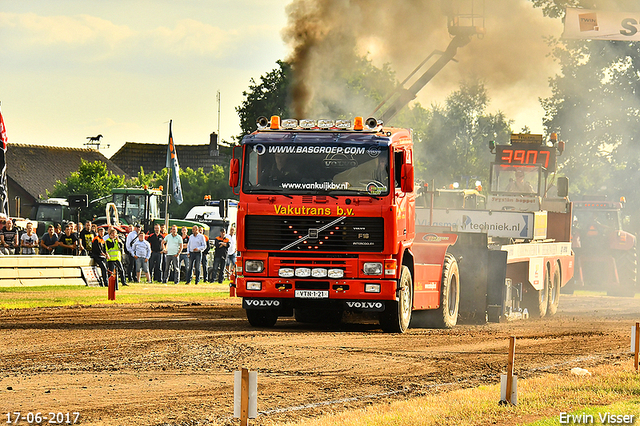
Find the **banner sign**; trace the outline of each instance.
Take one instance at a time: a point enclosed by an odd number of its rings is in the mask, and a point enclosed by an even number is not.
[[[575,8],[566,8],[565,22],[563,38],[574,39],[607,40],[640,41],[640,12],[617,12]]]
[[[492,237],[501,237],[519,239],[532,239],[534,236],[534,214],[527,212],[508,212],[475,210],[433,209],[433,226],[451,227],[452,231],[471,233],[486,233]],[[429,225],[430,215],[430,210],[425,208],[416,208],[416,225]]]

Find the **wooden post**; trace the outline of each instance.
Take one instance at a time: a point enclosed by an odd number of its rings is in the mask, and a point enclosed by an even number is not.
[[[509,352],[507,372],[506,395],[505,399],[507,403],[512,404],[511,396],[512,394],[513,372],[514,368],[515,352],[515,336],[510,336]]]
[[[637,373],[639,370],[639,363],[640,341],[640,322],[636,322],[635,327],[635,344],[634,367]]]
[[[249,371],[245,368],[241,368],[241,411],[240,422],[241,426],[248,426],[249,404]]]

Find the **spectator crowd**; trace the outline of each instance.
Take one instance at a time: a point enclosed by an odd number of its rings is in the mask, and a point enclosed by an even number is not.
[[[27,222],[24,230],[18,230],[11,219],[0,217],[0,255],[59,255],[90,256],[101,271],[100,285],[107,286],[107,277],[111,274],[116,274],[116,289],[131,282],[140,282],[143,272],[147,282],[167,283],[170,281],[177,285],[182,280],[188,285],[194,275],[196,285],[201,282],[221,282],[235,272],[236,248],[235,226],[231,227],[227,235],[225,228],[220,228],[219,235],[210,241],[197,224],[191,227],[191,235],[186,227],[182,227],[179,233],[176,225],[172,225],[168,234],[164,225],[155,224],[152,232],[146,235],[137,223],[127,235],[120,234],[115,227],[98,226],[90,221],[79,223],[69,222],[64,225],[64,231],[60,224],[49,225],[45,233],[38,238],[31,222]],[[211,266],[208,257],[213,257]],[[211,250],[213,255],[209,256]]]

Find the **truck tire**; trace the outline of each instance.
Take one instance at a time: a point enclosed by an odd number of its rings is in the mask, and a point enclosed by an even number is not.
[[[544,279],[544,285],[542,290],[535,290],[532,286],[528,286],[527,291],[523,296],[523,306],[528,310],[529,314],[532,318],[541,318],[545,316],[547,312],[550,281],[551,279],[548,265],[545,266]]]
[[[380,324],[384,332],[391,333],[404,333],[408,328],[411,321],[413,294],[413,286],[412,277],[409,268],[403,265],[401,270],[401,274],[399,282],[399,290],[398,301],[391,301],[387,303],[387,308],[380,315]]]
[[[259,327],[270,328],[274,326],[278,318],[278,311],[271,309],[246,309],[247,318],[250,324],[254,327]]]
[[[552,280],[550,282],[548,302],[547,311],[547,316],[552,316],[556,314],[558,308],[560,296],[561,282],[561,272],[560,265],[558,262],[555,269]]]
[[[459,311],[460,297],[459,267],[456,258],[451,254],[447,254],[444,259],[440,300],[440,308],[433,310],[419,311],[413,312],[416,317],[415,322],[417,326],[429,328],[452,328],[457,324]]]

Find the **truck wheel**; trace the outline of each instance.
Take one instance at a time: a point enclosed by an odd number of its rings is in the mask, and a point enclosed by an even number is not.
[[[255,327],[261,327],[270,328],[274,326],[278,318],[278,311],[271,309],[246,309],[247,318],[250,324]]]
[[[387,303],[387,308],[380,316],[380,324],[384,332],[393,333],[403,333],[407,330],[411,320],[412,308],[412,296],[413,288],[412,277],[408,267],[403,265],[399,282],[399,297],[397,302],[391,302]]]
[[[451,254],[446,254],[444,261],[442,279],[440,302],[440,308],[433,310],[419,311],[421,321],[427,328],[453,328],[457,323],[459,310],[460,294],[459,269],[456,258]]]
[[[548,316],[552,316],[556,314],[558,308],[560,296],[561,281],[561,277],[560,264],[557,264],[553,276],[553,278],[550,282],[548,302],[547,313]]]
[[[523,306],[528,309],[529,315],[533,318],[541,318],[545,316],[547,312],[550,281],[550,276],[549,267],[546,265],[544,275],[544,285],[542,290],[535,290],[533,287],[529,286],[527,291],[523,296]]]

